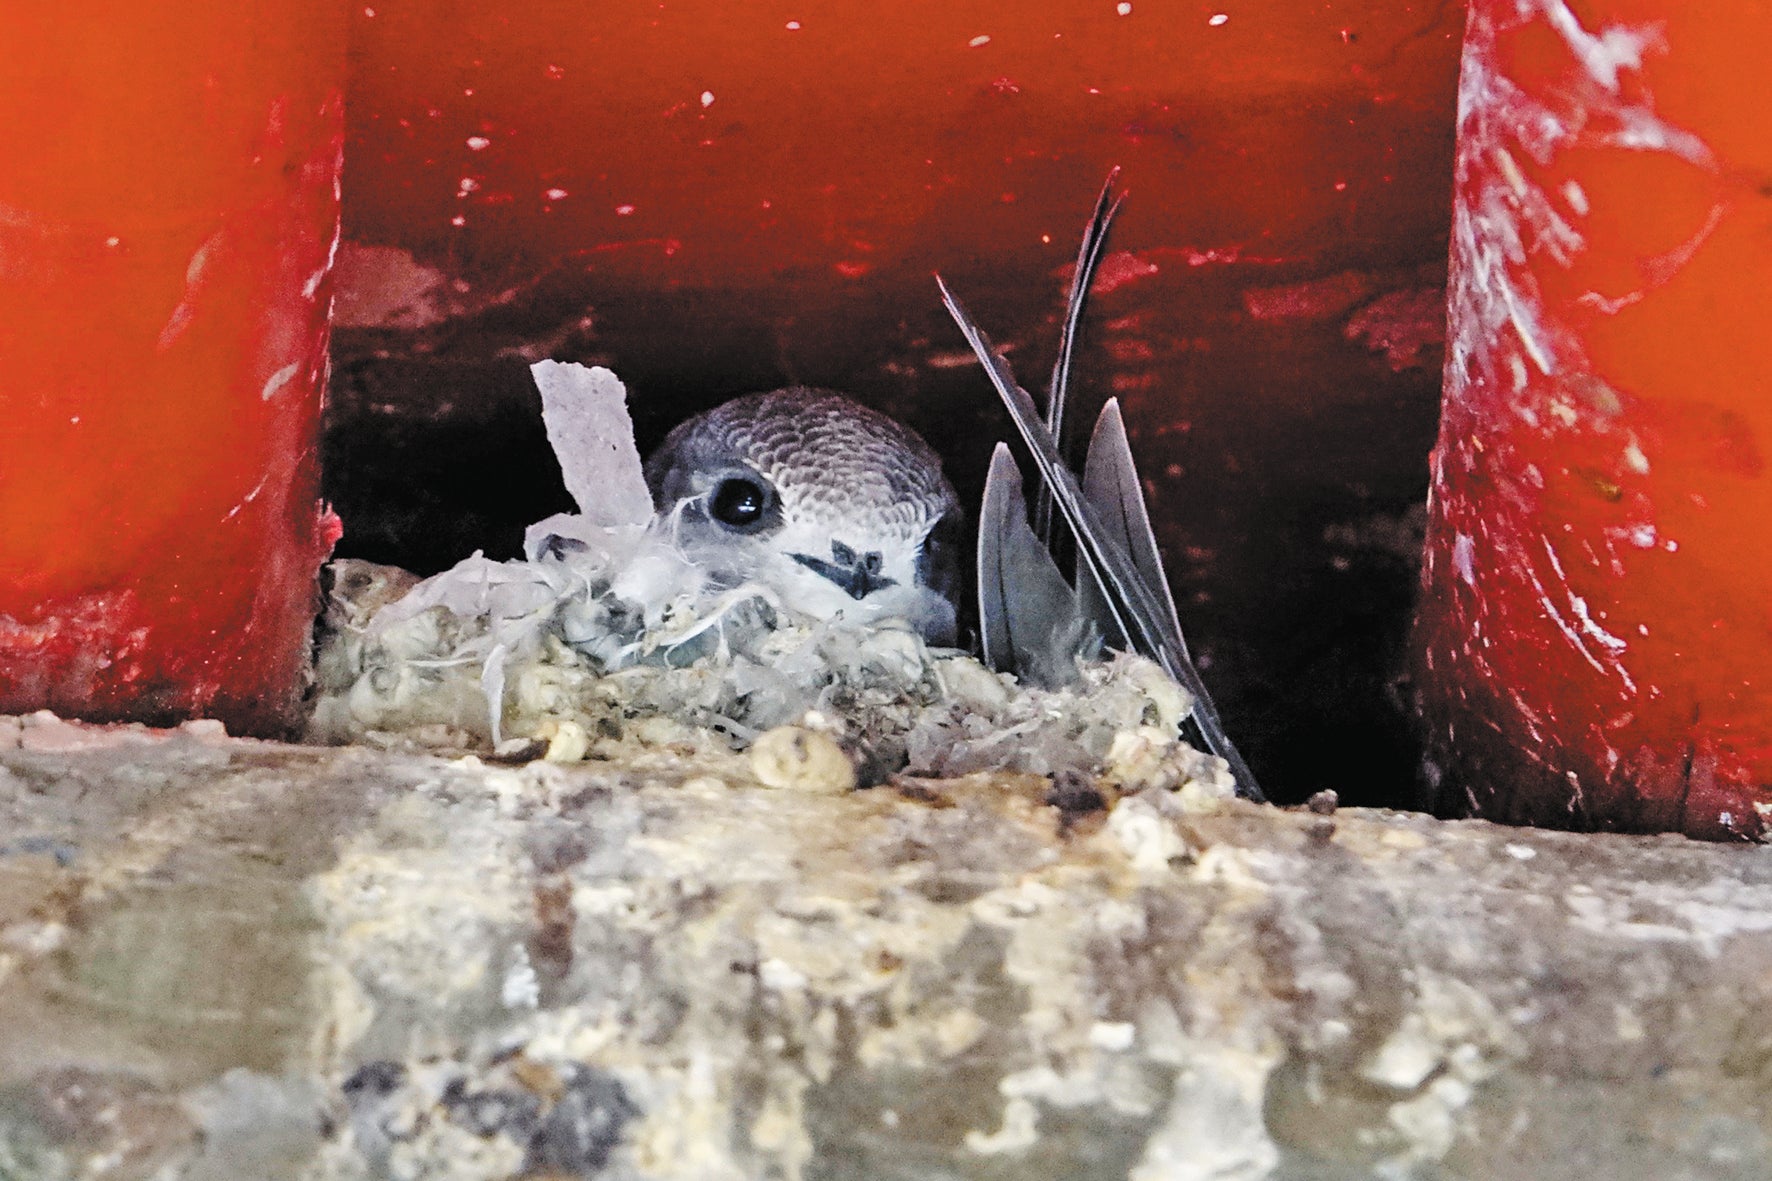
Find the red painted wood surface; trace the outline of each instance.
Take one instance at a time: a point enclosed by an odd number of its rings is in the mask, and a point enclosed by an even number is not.
[[[1450,347],[1420,624],[1421,684],[1445,809],[1512,821],[1587,828],[1670,829],[1708,837],[1760,835],[1772,796],[1772,494],[1766,472],[1772,412],[1772,105],[1766,101],[1764,55],[1772,40],[1772,4],[1725,0],[1700,5],[1631,0],[1479,0],[1473,5],[1461,96]]]
[[[193,715],[219,716],[239,731],[277,732],[295,719],[315,601],[316,571],[336,536],[336,521],[319,508],[316,450],[341,152],[344,10],[330,3],[156,5],[102,0],[77,6],[10,4],[0,11],[7,61],[0,89],[0,469],[0,712],[44,708],[92,718],[167,721]]]

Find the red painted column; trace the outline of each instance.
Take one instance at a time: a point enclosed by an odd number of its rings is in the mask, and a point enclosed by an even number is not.
[[[77,6],[14,4],[0,10],[8,62],[0,80],[0,442],[0,712],[47,708],[94,719],[172,720],[197,714],[222,718],[235,730],[276,733],[294,722],[315,602],[317,570],[337,536],[337,520],[319,506],[316,435],[324,375],[343,130],[344,9],[326,0],[254,4],[148,4],[101,0]]]
[[[1772,791],[1772,492],[1765,467],[1772,431],[1772,110],[1766,99],[1764,58],[1772,39],[1772,4],[1735,0],[1680,5],[1661,0],[1478,0],[1472,5],[1461,86],[1446,388],[1418,630],[1420,686],[1443,810],[1562,827],[1678,831],[1712,837],[1760,834]]]

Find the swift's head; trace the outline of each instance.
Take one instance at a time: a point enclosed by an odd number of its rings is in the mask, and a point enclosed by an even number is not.
[[[797,609],[822,618],[904,617],[933,643],[953,643],[960,582],[962,510],[933,450],[912,430],[835,392],[797,387],[737,398],[676,427],[646,463],[646,478],[659,514],[676,518],[679,542],[691,557],[722,579],[761,581]]]

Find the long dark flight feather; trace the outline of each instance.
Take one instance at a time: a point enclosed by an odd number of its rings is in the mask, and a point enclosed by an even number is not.
[[[1085,304],[1103,253],[1111,224],[1125,199],[1124,193],[1112,197],[1112,190],[1121,170],[1116,166],[1110,172],[1101,190],[1081,242],[1068,293],[1065,318],[1062,326],[1059,349],[1048,393],[1045,421],[1048,432],[1061,448],[1067,407],[1069,377]],[[1054,541],[1053,497],[1049,487],[1041,481],[1035,496],[1034,531],[1050,549]]]
[[[1225,731],[1177,627],[1125,548],[1115,541],[1105,522],[1086,498],[1075,475],[1068,469],[1040,418],[1030,395],[1017,384],[1012,371],[946,284],[937,276],[944,303],[991,379],[1047,484],[1052,488],[1056,504],[1076,538],[1079,551],[1099,583],[1117,627],[1135,648],[1154,659],[1195,698],[1192,718],[1208,750],[1227,761],[1243,796],[1257,800],[1264,798],[1250,770]]]

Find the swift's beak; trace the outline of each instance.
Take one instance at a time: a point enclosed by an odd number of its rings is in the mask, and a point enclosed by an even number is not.
[[[881,574],[883,557],[880,551],[858,552],[841,542],[833,540],[831,561],[799,553],[788,554],[793,560],[832,582],[854,599],[860,600],[876,590],[897,585],[896,580]]]

